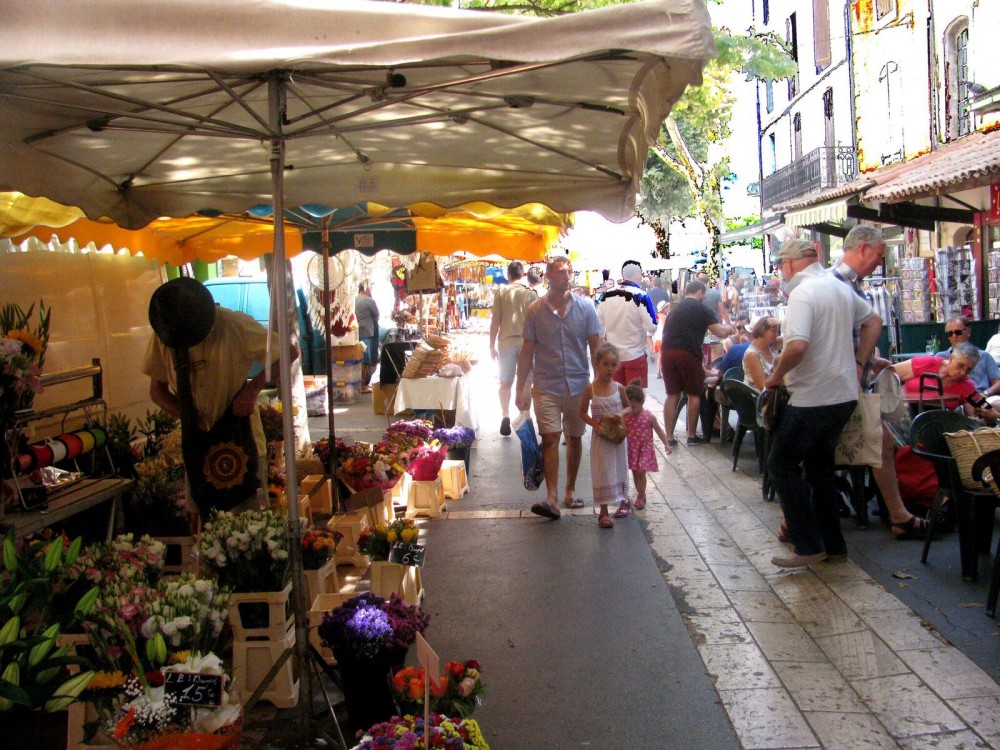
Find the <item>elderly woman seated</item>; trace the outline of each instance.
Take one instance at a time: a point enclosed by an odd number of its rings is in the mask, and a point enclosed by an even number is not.
[[[978,362],[982,352],[977,347],[967,342],[956,344],[947,360],[932,355],[918,356],[891,366],[902,382],[904,395],[911,401],[918,400],[922,394],[924,403],[934,405],[940,397],[947,409],[956,409],[960,406],[967,415],[995,425],[1000,415],[987,402],[985,397],[978,392],[968,376]],[[920,375],[933,374],[939,376],[943,393],[939,395],[936,383],[930,388],[925,378],[922,393]]]
[[[763,391],[765,381],[770,377],[778,358],[779,347],[780,323],[776,318],[762,317],[755,322],[750,331],[751,338],[750,343],[743,356],[744,382],[758,391]]]

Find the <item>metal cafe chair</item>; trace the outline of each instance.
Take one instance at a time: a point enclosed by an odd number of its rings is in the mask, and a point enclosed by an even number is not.
[[[984,487],[993,492],[995,496],[1000,497],[1000,448],[982,454],[974,463],[971,472],[973,479],[982,483]],[[996,553],[993,561],[986,606],[986,612],[988,616],[995,617],[998,599],[1000,595],[1000,540],[998,540]],[[989,472],[988,478],[986,474],[987,468]],[[991,520],[995,520],[995,513]]]
[[[764,473],[764,452],[761,445],[761,438],[762,428],[758,426],[756,404],[758,394],[756,390],[739,380],[727,380],[723,379],[721,386],[724,394],[737,412],[738,418],[733,450],[733,464],[732,471],[736,470],[742,441],[748,431],[753,433],[755,450],[761,473]]]
[[[972,491],[963,487],[956,462],[950,452],[945,433],[976,429],[981,426],[978,422],[960,413],[940,409],[920,413],[915,417],[911,428],[910,445],[915,454],[931,461],[938,479],[939,489],[930,515],[928,529],[921,556],[921,563],[927,563],[934,528],[943,515],[943,510],[950,497],[953,501],[959,529],[959,542],[963,580],[974,581],[977,576],[977,562],[975,548],[975,537],[971,519],[976,497],[992,496],[992,491]]]

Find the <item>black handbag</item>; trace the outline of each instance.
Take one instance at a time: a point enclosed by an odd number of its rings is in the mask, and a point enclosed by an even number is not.
[[[190,363],[187,349],[174,349],[178,384],[177,393],[181,411],[181,433],[182,453],[192,499],[204,517],[212,510],[228,510],[253,497],[260,487],[257,468],[260,460],[249,416],[239,417],[233,414],[231,402],[222,417],[206,432],[198,427],[190,384]]]
[[[777,430],[785,408],[790,398],[790,394],[785,386],[774,386],[776,387],[764,389],[761,406],[761,419],[763,427],[772,432]]]

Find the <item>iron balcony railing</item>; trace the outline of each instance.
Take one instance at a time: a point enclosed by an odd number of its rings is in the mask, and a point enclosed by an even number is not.
[[[817,148],[805,155],[800,159],[780,169],[763,179],[760,189],[763,210],[770,209],[776,205],[817,191],[838,186],[856,179],[856,158],[852,148],[843,146]]]

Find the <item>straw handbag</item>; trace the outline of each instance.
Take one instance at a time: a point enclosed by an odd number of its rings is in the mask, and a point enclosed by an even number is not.
[[[597,427],[597,433],[603,438],[615,444],[620,444],[626,439],[628,432],[627,428],[622,419],[605,415],[600,418]]]
[[[971,469],[976,459],[986,452],[1000,448],[1000,429],[994,428],[983,428],[975,430],[967,430],[944,434],[951,454],[955,460],[963,487],[969,490],[982,491],[983,487],[981,483],[973,480],[971,474]]]

